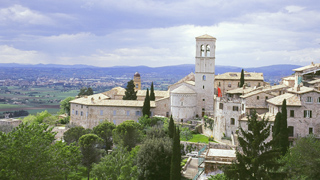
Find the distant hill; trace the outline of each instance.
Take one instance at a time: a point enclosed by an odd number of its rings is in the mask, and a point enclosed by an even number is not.
[[[70,65],[48,64],[38,64],[34,65],[28,64],[4,63],[0,63],[0,68],[7,68],[32,69],[36,70],[41,73],[41,69],[60,69],[60,73],[67,76],[71,76],[75,74],[82,74],[84,76],[90,76],[94,74],[97,76],[103,76],[107,75],[116,76],[124,76],[131,77],[135,72],[139,72],[143,76],[147,78],[150,77],[154,77],[171,78],[178,79],[183,77],[190,73],[195,71],[195,67],[194,64],[187,64],[170,66],[158,67],[136,66],[125,66],[103,67],[99,67],[77,64],[79,65]],[[281,78],[293,74],[292,68],[293,69],[300,67],[302,67],[297,65],[283,64],[275,65],[259,67],[251,68],[244,68],[245,71],[252,72],[262,72],[264,75],[265,81],[269,82],[274,83],[278,82]],[[224,66],[216,65],[215,68],[216,74],[222,74],[226,72],[241,72],[241,67],[228,66]],[[51,71],[56,73],[56,70]],[[45,74],[49,76],[51,74]],[[70,74],[66,73],[70,72]]]

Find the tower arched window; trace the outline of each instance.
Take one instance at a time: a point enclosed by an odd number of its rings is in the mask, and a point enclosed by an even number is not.
[[[200,56],[203,57],[205,56],[205,49],[204,45],[201,45],[200,48]]]
[[[206,45],[206,57],[209,57],[210,55],[210,45]]]
[[[202,77],[203,81],[206,81],[206,75],[202,75],[204,76]]]

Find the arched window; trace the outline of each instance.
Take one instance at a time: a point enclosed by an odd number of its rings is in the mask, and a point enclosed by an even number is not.
[[[210,46],[208,44],[206,47],[206,57],[210,57]]]
[[[203,81],[206,81],[206,75],[202,75],[204,76],[202,77]]]
[[[200,52],[201,50],[200,55],[202,57],[206,56],[205,55],[205,49],[204,45],[201,45],[200,48]]]

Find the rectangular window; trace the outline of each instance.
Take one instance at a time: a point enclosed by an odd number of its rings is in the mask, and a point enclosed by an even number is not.
[[[288,135],[289,137],[293,137],[294,133],[294,127],[292,126],[288,126]]]
[[[88,117],[88,112],[86,112],[86,117]]]
[[[83,111],[81,111],[81,116],[83,116]]]
[[[266,96],[265,99],[268,100],[268,96]]]
[[[246,84],[248,85],[246,86],[251,87],[251,84],[249,83]]]
[[[81,105],[81,108],[83,108],[83,105]]]
[[[290,110],[290,117],[294,117],[294,110]]]
[[[242,104],[242,109],[244,112],[244,104]]]
[[[307,97],[307,101],[305,102],[312,103],[313,101],[312,97]]]
[[[223,103],[219,103],[219,109],[223,109]]]
[[[238,111],[238,106],[233,106],[233,111]]]
[[[311,126],[309,129],[309,134],[313,134],[313,128]]]
[[[130,111],[128,111],[126,113],[128,117],[130,115]]]
[[[100,121],[101,124],[103,121],[103,119],[98,120]]]
[[[320,97],[317,98],[317,103],[320,103]]]
[[[202,100],[205,101],[205,99]]]
[[[232,88],[231,87],[231,83],[228,83],[228,87]]]
[[[76,111],[76,115],[78,115],[78,111]]]
[[[100,115],[103,115],[103,110],[100,110]]]
[[[114,117],[116,114],[116,110],[114,110],[113,113]]]
[[[150,116],[152,117],[153,116],[153,112],[151,110],[150,112]]]
[[[113,120],[113,122],[116,126],[116,120]]]
[[[72,111],[72,114],[74,114],[74,108]]]
[[[136,116],[140,116],[140,111],[136,111]]]
[[[221,85],[221,83],[219,81],[218,84],[219,88]]]
[[[310,110],[304,110],[304,118],[312,118],[312,111]]]
[[[257,100],[259,100],[259,96],[257,96]]]
[[[235,123],[235,119],[233,118],[231,118],[230,123],[232,125],[236,124]]]

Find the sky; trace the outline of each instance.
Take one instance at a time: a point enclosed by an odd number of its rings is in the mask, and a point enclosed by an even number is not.
[[[247,67],[258,67],[279,64],[309,65],[311,62],[320,63],[320,3],[316,0],[175,0],[37,0],[0,0],[0,63],[47,64],[84,64],[102,67],[121,66],[137,66],[141,65],[153,67],[195,63],[195,37],[207,34],[216,37],[216,65]]]

